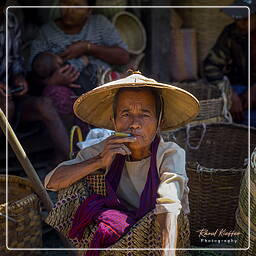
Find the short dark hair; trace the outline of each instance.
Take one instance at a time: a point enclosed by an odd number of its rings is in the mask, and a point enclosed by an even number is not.
[[[155,98],[156,112],[157,119],[159,119],[159,117],[162,110],[162,118],[163,116],[163,103],[159,90],[153,88],[147,87],[135,87],[131,88],[125,87],[124,88],[120,88],[115,95],[113,101],[113,107],[112,105],[114,120],[116,117],[116,113],[118,100],[121,93],[127,91],[136,91],[134,92],[146,91],[150,92],[154,97]]]
[[[39,52],[34,58],[32,62],[32,72],[39,78],[43,79],[48,78],[56,71],[56,67],[55,60],[56,56],[53,54],[49,52]]]

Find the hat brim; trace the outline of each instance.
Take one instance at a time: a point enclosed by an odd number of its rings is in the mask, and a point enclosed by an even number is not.
[[[112,121],[113,113],[113,109],[112,109],[114,97],[119,88],[124,88],[145,87],[154,88],[160,90],[164,103],[164,114],[162,119],[164,120],[161,130],[166,130],[175,129],[183,126],[193,120],[198,114],[200,109],[198,100],[191,94],[184,90],[174,86],[155,82],[156,83],[129,83],[125,84],[121,83],[119,85],[118,80],[115,83],[111,82],[96,88],[80,96],[74,104],[74,111],[77,117],[86,122],[97,127],[113,130],[114,126]]]

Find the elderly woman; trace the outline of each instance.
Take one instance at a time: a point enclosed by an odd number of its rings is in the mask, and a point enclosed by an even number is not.
[[[164,142],[159,134],[160,128],[166,130],[179,127],[192,120],[197,114],[199,110],[198,101],[190,94],[183,90],[173,86],[159,83],[152,79],[147,78],[139,74],[132,74],[126,78],[105,84],[83,95],[75,102],[74,109],[75,113],[80,119],[96,126],[114,130],[119,132],[100,143],[80,151],[75,159],[63,163],[46,176],[45,183],[46,188],[57,191],[76,186],[77,182],[93,175],[100,170],[104,173],[106,190],[106,196],[93,193],[85,193],[76,208],[72,202],[77,195],[76,193],[70,194],[62,201],[58,202],[56,206],[50,214],[47,221],[58,230],[64,233],[73,241],[85,241],[79,244],[80,247],[87,243],[90,248],[105,248],[112,245],[126,234],[134,224],[149,212],[153,210],[162,232],[162,248],[175,248],[177,218],[182,208],[185,213],[189,213],[187,178],[185,167],[185,151],[173,142]],[[69,217],[73,216],[69,223],[63,216],[61,209],[69,209],[73,207]],[[99,255],[98,251],[87,251],[86,255]],[[84,182],[81,189],[88,185]],[[62,217],[63,223],[59,221]]]
[[[94,5],[96,0],[59,0],[60,6],[74,6],[77,8],[60,8],[61,17],[46,24],[40,29],[38,37],[32,42],[31,51],[30,64],[32,69],[34,59],[39,53],[48,52],[59,55],[66,64],[52,73],[50,77],[45,74],[40,74],[40,79],[43,85],[43,95],[51,98],[56,108],[63,118],[72,115],[72,106],[75,100],[77,89],[77,83],[83,88],[85,92],[96,87],[97,83],[97,74],[98,70],[105,70],[111,68],[112,65],[123,65],[128,63],[129,59],[129,55],[127,51],[127,47],[120,37],[117,31],[109,20],[101,15],[95,15],[91,14],[92,8],[78,8],[82,6]],[[43,65],[48,66],[47,62]],[[82,79],[78,79],[81,75]]]

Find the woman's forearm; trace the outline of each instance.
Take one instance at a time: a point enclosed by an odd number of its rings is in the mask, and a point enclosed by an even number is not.
[[[119,65],[123,65],[128,64],[129,60],[129,53],[125,50],[121,48],[116,46],[112,47],[102,46],[90,43],[87,43],[86,50],[85,54],[91,55],[108,63],[111,64]]]
[[[88,174],[92,173],[97,170],[102,168],[102,162],[100,157],[98,156],[97,156],[85,161],[83,161],[83,162],[71,165],[64,165],[57,168],[51,177],[47,185],[48,190],[49,189],[56,190],[56,191],[69,186],[88,175]]]
[[[162,255],[165,256],[175,256],[175,250],[167,250],[169,249],[176,249],[177,238],[178,234],[177,225],[177,214],[173,213],[161,213],[163,214],[158,214],[156,220],[159,224],[162,237],[162,248],[163,248],[167,249],[164,251],[162,251]]]

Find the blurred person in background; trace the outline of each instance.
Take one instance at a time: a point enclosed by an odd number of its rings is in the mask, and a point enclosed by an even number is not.
[[[68,137],[63,124],[59,116],[52,103],[51,99],[44,97],[34,97],[27,94],[28,90],[28,84],[25,77],[26,73],[24,69],[24,62],[21,53],[21,32],[19,24],[14,14],[8,11],[8,61],[7,59],[8,67],[8,76],[6,79],[6,20],[5,1],[1,1],[0,6],[0,87],[0,107],[6,114],[6,108],[8,104],[8,109],[7,109],[9,121],[11,122],[15,119],[30,121],[42,121],[47,128],[55,151],[52,161],[52,165],[55,165],[61,161],[65,160],[68,156],[69,144]]]
[[[47,52],[59,55],[66,64],[62,68],[58,69],[49,77],[42,79],[44,86],[42,94],[52,99],[57,110],[61,115],[65,123],[74,122],[73,110],[72,107],[76,97],[82,93],[78,94],[67,85],[73,84],[79,85],[86,92],[96,87],[98,83],[98,79],[97,74],[99,70],[107,70],[113,65],[124,65],[128,63],[129,59],[129,55],[127,51],[127,47],[110,21],[102,15],[92,15],[92,8],[60,8],[60,17],[46,24],[40,29],[38,37],[32,42],[30,63],[31,67],[35,57],[42,52]],[[89,0],[59,0],[60,6],[93,6],[95,1]],[[84,79],[80,79],[78,84],[77,80],[82,74]],[[87,129],[83,129],[85,134]]]
[[[235,122],[236,122],[248,125],[248,107],[250,104],[251,110],[250,116],[251,122],[251,126],[256,126],[256,51],[255,47],[256,39],[256,0],[237,0],[230,6],[245,6],[245,8],[223,8],[222,11],[226,14],[234,19],[234,22],[225,27],[223,31],[217,40],[216,43],[208,55],[204,62],[204,75],[210,83],[217,84],[222,80],[224,76],[228,77],[232,88],[232,103],[230,111]],[[250,7],[250,29],[251,45],[250,54],[251,64],[250,85],[248,79],[248,59],[249,55],[248,46],[248,17],[249,11],[247,7]],[[248,94],[250,90],[250,102],[248,102]]]

